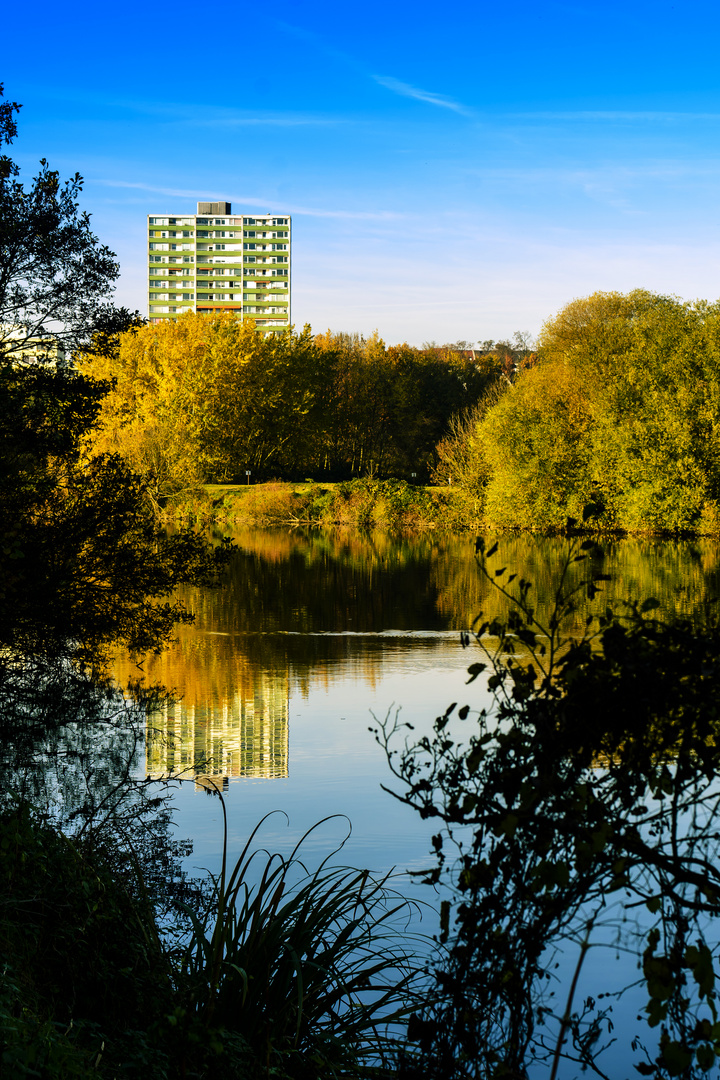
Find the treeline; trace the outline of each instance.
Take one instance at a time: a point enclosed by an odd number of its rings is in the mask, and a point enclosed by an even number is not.
[[[571,303],[545,324],[539,337],[537,363],[511,382],[498,381],[484,399],[455,422],[453,432],[439,444],[439,477],[453,475],[458,485],[478,499],[487,522],[493,526],[553,530],[590,514],[603,528],[639,531],[685,530],[715,533],[720,531],[720,303],[690,302],[638,290],[628,294],[600,293]]]
[[[467,525],[483,520],[490,526],[554,531],[587,514],[605,530],[720,532],[720,304],[689,302],[637,289],[629,294],[601,293],[571,303],[543,326],[535,353],[526,335],[516,335],[515,343],[486,341],[476,350],[465,341],[449,346],[386,345],[380,338],[329,332],[314,336],[310,329],[268,336],[225,313],[209,318],[189,314],[175,322],[130,329],[106,348],[82,357],[81,370],[97,379],[113,381],[94,440],[95,450],[118,451],[146,480],[148,490],[158,504],[207,482],[283,479],[347,480],[359,477],[431,480],[455,490],[454,507]]]
[[[314,336],[309,330],[264,336],[249,322],[241,322],[228,313],[209,317],[187,314],[175,322],[150,325],[122,334],[112,348],[83,356],[81,370],[95,378],[114,380],[114,388],[104,401],[99,449],[120,451],[141,472],[152,477],[159,500],[197,482],[244,481],[248,469],[254,479],[285,478],[349,479],[364,475],[428,478],[436,459],[436,445],[447,433],[451,417],[477,404],[493,383],[507,378],[533,355],[521,334],[515,344],[487,342],[477,353],[464,341],[452,346],[387,346],[376,333],[371,338],[331,332]]]

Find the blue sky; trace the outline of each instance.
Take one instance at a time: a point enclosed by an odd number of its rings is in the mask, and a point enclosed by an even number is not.
[[[566,302],[597,290],[647,288],[688,298],[720,296],[720,66],[717,61],[720,5],[702,2],[504,3],[330,3],[276,0],[239,7],[175,2],[55,5],[41,0],[24,14],[16,5],[0,55],[6,96],[24,103],[13,155],[29,177],[41,156],[66,175],[79,171],[86,179],[83,204],[92,214],[95,231],[120,257],[119,302],[146,312],[145,215],[156,212],[194,212],[197,199],[228,199],[236,211],[289,211],[293,216],[293,319],[316,330],[379,331],[387,343],[495,339],[520,330],[533,332]]]

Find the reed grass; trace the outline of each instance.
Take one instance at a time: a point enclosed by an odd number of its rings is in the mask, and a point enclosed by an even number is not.
[[[309,872],[299,854],[309,835],[329,819],[325,819],[306,832],[288,857],[252,849],[265,818],[252,833],[232,868],[228,862],[227,824],[223,802],[224,836],[222,865],[211,903],[202,917],[189,911],[193,933],[181,956],[177,972],[178,986],[186,990],[185,1012],[210,1040],[219,1033],[240,1041],[264,1075],[276,1077],[379,1077],[391,1075],[399,1023],[406,1021],[417,999],[418,965],[411,959],[409,938],[401,936],[398,920],[408,911],[408,902],[388,888],[388,877],[374,878],[368,871],[330,865],[328,856],[314,872]]]

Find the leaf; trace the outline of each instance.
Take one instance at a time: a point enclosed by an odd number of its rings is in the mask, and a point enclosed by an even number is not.
[[[640,606],[639,611],[642,613],[657,609],[660,605],[659,601],[654,598],[647,598]]]
[[[709,1071],[713,1066],[715,1062],[716,1054],[712,1046],[705,1044],[697,1047],[696,1052],[696,1056],[698,1064],[703,1071]]]
[[[692,1061],[692,1055],[690,1051],[679,1042],[674,1040],[670,1040],[662,1047],[661,1054],[661,1058],[670,1076],[679,1076],[687,1070]]]
[[[498,544],[496,541],[487,551],[485,554],[485,557],[488,558],[495,554],[498,549]]]
[[[440,907],[440,918],[441,940],[446,942],[449,932],[450,900],[442,900]]]
[[[466,684],[472,683],[482,672],[486,669],[487,665],[483,663],[475,663],[468,667],[467,671],[470,677],[466,682]]]

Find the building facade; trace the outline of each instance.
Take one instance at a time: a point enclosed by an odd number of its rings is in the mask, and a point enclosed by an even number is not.
[[[291,321],[291,219],[289,215],[233,215],[230,202],[198,202],[196,215],[148,215],[148,312],[150,323],[177,318],[186,311],[205,313],[228,310],[253,319],[259,328],[280,328],[289,326]]]
[[[13,363],[26,366],[38,364],[50,365],[55,368],[63,368],[69,365],[65,349],[60,341],[51,334],[37,334],[31,337],[25,327],[0,324],[0,361],[8,360]]]

